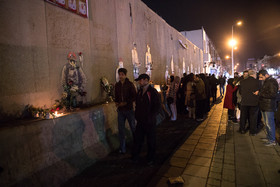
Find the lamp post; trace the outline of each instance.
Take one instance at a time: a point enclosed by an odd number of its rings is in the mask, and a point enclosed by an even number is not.
[[[234,25],[232,25],[232,38],[230,42],[230,44],[232,48],[231,49],[231,53],[232,67],[232,75],[234,78],[234,46],[236,45],[236,41],[234,39]],[[238,26],[242,25],[242,23],[243,22],[239,21],[235,24]]]

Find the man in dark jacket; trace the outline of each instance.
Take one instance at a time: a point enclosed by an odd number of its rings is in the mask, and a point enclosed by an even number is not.
[[[250,128],[250,135],[254,136],[257,132],[257,126],[256,128],[257,122],[257,117],[259,109],[258,104],[258,96],[253,93],[260,89],[260,84],[259,80],[256,79],[256,75],[255,71],[251,70],[249,70],[249,78],[245,79],[240,82],[239,92],[240,92],[242,98],[241,103],[241,108],[240,127],[240,131],[242,134],[246,133],[245,128],[247,119],[248,119]]]
[[[276,109],[276,98],[278,90],[278,84],[276,80],[270,76],[266,70],[260,70],[259,73],[259,79],[264,81],[263,85],[260,90],[255,92],[254,94],[259,96],[259,104],[263,119],[264,122],[266,127],[267,133],[267,141],[265,145],[267,146],[271,146],[276,145],[275,138],[275,128],[274,113]]]
[[[145,135],[147,138],[148,149],[147,158],[148,164],[150,165],[154,163],[156,148],[156,117],[159,112],[160,108],[160,101],[159,96],[157,90],[152,87],[149,83],[150,77],[146,74],[142,74],[136,79],[140,86],[140,90],[137,92],[136,101],[135,117],[137,122],[135,136],[135,143],[132,157],[134,161],[138,161],[141,150],[142,145],[144,141]]]
[[[223,97],[224,96],[225,84],[226,80],[224,76],[222,75],[221,74],[218,80],[220,89],[220,96]]]
[[[210,81],[211,95],[213,99],[213,103],[217,102],[216,101],[217,95],[217,85],[219,84],[218,80],[215,76],[213,73],[210,79]]]
[[[119,76],[119,80],[120,81],[115,84],[115,101],[117,109],[118,115],[118,128],[119,132],[120,148],[119,152],[121,153],[125,153],[126,151],[125,138],[125,122],[127,118],[132,134],[134,139],[135,125],[135,120],[133,108],[133,102],[135,101],[136,95],[136,90],[134,84],[126,77],[127,71],[125,68],[120,68],[118,71]]]

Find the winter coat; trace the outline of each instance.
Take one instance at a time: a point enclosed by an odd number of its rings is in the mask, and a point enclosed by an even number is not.
[[[195,85],[194,81],[189,81],[187,84],[185,94],[186,95],[185,100],[185,105],[189,106],[187,105],[190,103],[191,99],[191,94],[194,94],[195,92]]]
[[[122,84],[120,81],[115,84],[115,102],[118,103],[122,102],[126,102],[128,103],[124,106],[118,107],[118,110],[122,111],[133,110],[133,102],[135,101],[136,97],[136,90],[134,84],[127,78],[126,78],[124,83]]]
[[[248,78],[241,81],[240,84],[239,91],[241,95],[242,99],[241,101],[241,105],[246,106],[257,106],[258,104],[258,96],[253,93],[259,90],[261,85],[259,80],[256,79],[250,76]]]
[[[198,81],[195,81],[196,87],[195,92],[195,96],[196,100],[202,100],[206,99],[205,85],[202,79],[200,77]]]
[[[141,91],[138,91],[136,98],[135,118],[139,124],[152,125],[156,125],[156,117],[159,112],[161,104],[160,102],[159,95],[156,89],[154,89],[150,84],[147,90],[144,94],[141,94]]]
[[[168,93],[168,97],[172,97],[173,99],[173,103],[176,103],[178,88],[179,90],[179,84],[177,83],[174,82],[176,81],[173,81],[170,86],[169,89]]]
[[[235,109],[235,106],[233,102],[233,94],[238,88],[239,87],[234,87],[231,85],[227,85],[226,90],[225,98],[224,100],[224,104],[223,108],[225,108],[233,110]]]
[[[259,106],[261,111],[275,111],[276,109],[276,98],[278,90],[278,84],[276,80],[270,76],[271,77],[266,78],[264,82],[262,87],[259,92]]]

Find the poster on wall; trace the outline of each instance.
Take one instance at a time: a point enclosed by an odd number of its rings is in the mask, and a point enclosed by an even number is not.
[[[45,1],[62,8],[70,11],[74,13],[87,18],[88,16],[88,0],[43,0]]]
[[[77,3],[76,5],[76,0],[68,0],[68,6],[70,10],[75,12],[76,10],[77,12],[77,5],[76,7]]]

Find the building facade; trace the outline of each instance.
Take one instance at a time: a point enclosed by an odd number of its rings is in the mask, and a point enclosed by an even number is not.
[[[221,64],[221,59],[215,46],[211,40],[208,36],[206,32],[203,27],[201,29],[189,31],[182,31],[181,33],[189,40],[200,48],[203,52],[203,65],[204,63],[203,71],[204,73],[208,73],[218,75],[220,74],[222,63]]]

